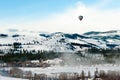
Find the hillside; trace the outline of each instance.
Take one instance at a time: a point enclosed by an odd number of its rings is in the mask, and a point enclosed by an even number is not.
[[[115,31],[98,32],[93,31],[89,32],[87,32],[83,34],[74,33],[74,34],[58,32],[52,33],[41,32],[19,31],[15,31],[13,32],[7,31],[3,33],[0,33],[0,50],[4,50],[7,51],[9,49],[15,48],[19,49],[32,50],[43,50],[47,51],[64,52],[73,52],[90,48],[99,48],[97,49],[104,48],[109,48],[111,49],[120,48],[120,31],[117,31],[113,30]]]

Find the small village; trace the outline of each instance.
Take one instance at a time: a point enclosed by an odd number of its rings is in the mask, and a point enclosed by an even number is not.
[[[4,70],[4,69],[0,71],[7,74],[7,76],[17,78],[32,80],[120,80],[120,71],[109,71],[107,72],[103,70],[98,70],[98,68],[96,68],[95,72],[94,70],[94,75],[91,75],[90,71],[87,72],[89,73],[85,73],[83,69],[81,72],[82,73],[76,73],[72,72],[74,73],[66,72],[68,73],[64,72],[56,73],[52,73],[49,75],[48,75],[44,73],[41,74],[35,73],[34,74],[30,71],[24,71],[16,67],[13,68],[9,69],[11,70]]]
[[[1,61],[0,62],[0,75],[8,77],[17,78],[32,80],[120,80],[120,72],[118,68],[118,71],[116,71],[109,69],[108,71],[106,70],[102,70],[98,68],[100,67],[95,67],[95,65],[93,66],[94,70],[95,68],[97,69],[92,71],[87,71],[86,73],[86,69],[84,69],[85,66],[82,66],[83,68],[78,68],[79,72],[78,74],[78,72],[74,72],[74,69],[76,69],[75,65],[76,66],[78,65],[73,64],[75,62],[76,63],[76,59],[78,61],[80,61],[78,60],[76,58],[74,62],[74,58],[70,57],[74,55],[68,55],[65,57],[64,55],[64,58],[60,58],[46,59],[31,60],[27,60],[27,59],[23,61],[22,60],[7,62],[2,61],[2,59],[7,55],[1,54],[0,57]],[[70,65],[71,66],[74,67],[68,71],[72,71],[71,72],[67,72],[63,71],[63,72],[60,71],[61,72],[55,72],[58,70],[52,72],[52,66],[53,68],[54,66],[53,71],[55,67],[57,68],[57,66],[63,67],[63,69],[64,71],[64,66],[68,65],[68,69]],[[50,74],[46,74],[46,72],[38,72],[39,71],[41,71],[45,69],[49,72],[49,68],[51,69],[51,73]],[[29,70],[25,70],[28,68],[28,69],[30,68],[34,70],[36,68],[39,70],[37,71],[37,72],[33,71]],[[9,57],[9,56],[6,57],[11,58],[13,55],[17,55],[15,54],[13,54]],[[114,67],[115,65],[116,64],[111,64],[111,67]],[[65,61],[68,61],[68,64],[65,63]],[[22,54],[17,54],[18,55],[24,55]],[[90,69],[89,67],[88,65],[88,69]],[[69,57],[69,58],[66,57],[70,56]],[[37,55],[36,53],[35,55]],[[107,66],[109,66],[108,64]],[[58,69],[59,71],[59,67]],[[40,70],[38,69],[42,69]],[[73,60],[73,63],[72,62]],[[119,68],[119,65],[118,66]]]
[[[57,58],[56,59],[43,61],[41,60],[35,60],[20,62],[4,63],[0,63],[0,69],[1,67],[0,73],[3,73],[1,74],[0,75],[1,75],[9,77],[18,78],[32,80],[120,80],[120,71],[116,71],[108,70],[110,71],[99,70],[97,67],[95,71],[94,70],[94,75],[93,73],[92,75],[90,71],[86,72],[85,71],[80,69],[81,72],[80,73],[76,72],[59,72],[55,73],[55,72],[50,73],[49,75],[45,73],[35,73],[34,71],[34,73],[31,71],[27,71],[23,69],[25,68],[29,68],[29,67],[34,69],[35,68],[39,68],[44,69],[49,68],[53,66],[63,66],[64,68],[63,61]]]

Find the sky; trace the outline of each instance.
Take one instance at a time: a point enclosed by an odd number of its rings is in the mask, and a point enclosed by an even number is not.
[[[0,0],[0,26],[1,30],[8,29],[28,30],[33,31],[52,32],[57,32],[76,33],[82,33],[90,31],[101,31],[116,30],[120,30],[120,4],[119,6],[120,0]],[[78,18],[79,14],[83,16],[83,20],[81,22]]]

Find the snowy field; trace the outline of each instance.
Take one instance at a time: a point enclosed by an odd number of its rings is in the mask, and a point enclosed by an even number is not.
[[[112,65],[108,64],[105,65],[101,65],[87,66],[75,66],[77,67],[67,66],[62,67],[58,66],[55,66],[43,68],[28,68],[30,67],[24,68],[23,67],[19,69],[22,69],[24,71],[31,71],[32,73],[36,73],[40,74],[44,73],[49,75],[55,73],[67,72],[65,73],[69,72],[68,73],[70,72],[71,73],[81,73],[82,69],[83,71],[84,69],[85,73],[88,73],[89,70],[93,76],[95,70],[96,70],[97,67],[99,71],[100,70],[108,71],[109,70],[116,71],[120,70],[120,65],[113,65],[111,64]]]
[[[54,76],[55,73],[59,73],[58,74],[62,72],[69,73],[81,73],[82,71],[82,69],[85,73],[85,74],[89,73],[87,72],[90,71],[92,76],[94,75],[94,71],[95,71],[97,67],[99,72],[101,70],[107,71],[111,70],[112,71],[120,71],[120,65],[106,64],[105,65],[101,65],[87,66],[75,66],[77,67],[69,66],[53,66],[44,68],[36,67],[18,67],[24,71],[31,71],[34,75],[35,73],[40,74],[47,74],[49,76]],[[0,80],[28,80],[26,79],[14,78],[2,76],[0,74]],[[11,67],[7,68],[3,68],[5,70],[9,70],[10,68]],[[0,69],[2,70],[2,68]]]
[[[24,79],[18,78],[14,78],[2,76],[0,74],[0,80],[27,80],[29,79]]]
[[[74,67],[70,66],[63,66],[65,67],[61,66],[53,66],[44,68],[36,67],[31,67],[33,68],[29,67],[20,67],[20,69],[22,69],[24,71],[31,71],[34,75],[35,73],[40,74],[47,74],[49,76],[55,76],[53,75],[57,73],[58,74],[62,72],[69,73],[81,73],[83,69],[83,72],[84,70],[85,74],[88,74],[88,71],[90,71],[92,76],[94,75],[94,71],[95,71],[97,67],[99,72],[101,70],[107,71],[106,72],[110,70],[113,71],[120,71],[120,65],[106,64],[105,65],[101,65],[87,66],[78,66]],[[27,80],[27,79],[13,78],[9,77],[5,77],[0,75],[0,80]],[[9,70],[11,68],[4,68],[5,70]]]

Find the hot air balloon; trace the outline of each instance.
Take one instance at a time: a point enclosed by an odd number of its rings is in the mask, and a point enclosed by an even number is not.
[[[80,21],[83,19],[83,16],[79,15],[81,16],[78,17]]]

